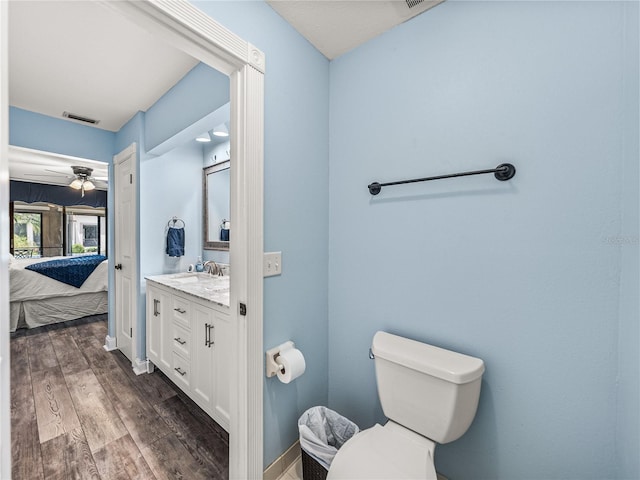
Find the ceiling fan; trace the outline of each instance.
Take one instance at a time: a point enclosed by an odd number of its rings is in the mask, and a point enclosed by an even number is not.
[[[69,185],[72,188],[81,190],[83,198],[85,191],[90,191],[96,188],[96,181],[104,183],[108,181],[108,177],[96,177],[92,176],[93,168],[84,166],[71,166],[72,174],[67,174],[57,170],[46,169],[42,169],[50,174],[38,174],[26,173],[27,176],[48,177],[58,176],[59,177],[64,177],[67,179],[73,179]]]

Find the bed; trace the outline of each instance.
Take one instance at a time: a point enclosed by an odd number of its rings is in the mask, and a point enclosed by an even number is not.
[[[108,260],[105,260],[98,264],[85,281],[78,287],[67,284],[26,268],[27,266],[43,262],[68,259],[70,257],[47,257],[36,259],[11,259],[9,268],[10,272],[10,331],[14,332],[17,328],[32,328],[93,315],[107,313]]]

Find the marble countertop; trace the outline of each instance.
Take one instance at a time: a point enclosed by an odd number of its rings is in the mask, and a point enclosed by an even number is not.
[[[205,273],[181,273],[147,276],[146,275],[145,279],[168,287],[181,293],[185,293],[217,304],[222,306],[229,307],[230,300],[229,295],[229,288],[230,276],[215,276]]]

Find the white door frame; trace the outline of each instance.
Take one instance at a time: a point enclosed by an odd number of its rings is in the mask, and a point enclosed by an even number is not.
[[[151,33],[230,77],[231,93],[231,145],[235,162],[231,170],[231,213],[234,224],[234,239],[230,248],[230,260],[232,264],[230,309],[231,319],[235,326],[231,372],[230,479],[260,479],[263,474],[263,399],[262,386],[263,346],[263,279],[262,275],[263,239],[263,223],[264,53],[225,28],[184,0],[132,0],[122,1],[94,0],[104,6],[120,13]],[[2,320],[0,331],[0,478],[9,479],[11,456],[10,431],[9,338],[8,239],[0,238],[0,312]],[[8,167],[7,163],[8,137],[8,2],[0,2],[0,231],[8,231]],[[240,314],[240,304],[245,305],[246,316]]]
[[[4,232],[0,237],[0,479],[11,479],[11,445],[10,386],[9,299],[9,238],[6,234],[9,230],[9,180],[8,157],[8,124],[9,116],[8,91],[8,2],[0,1],[0,232]]]

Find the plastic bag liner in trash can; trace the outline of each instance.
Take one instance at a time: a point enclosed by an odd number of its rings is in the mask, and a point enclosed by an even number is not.
[[[354,435],[359,432],[358,426],[348,419],[324,406],[317,406],[309,409],[302,414],[298,421],[301,448],[327,470],[331,464],[339,448]]]

